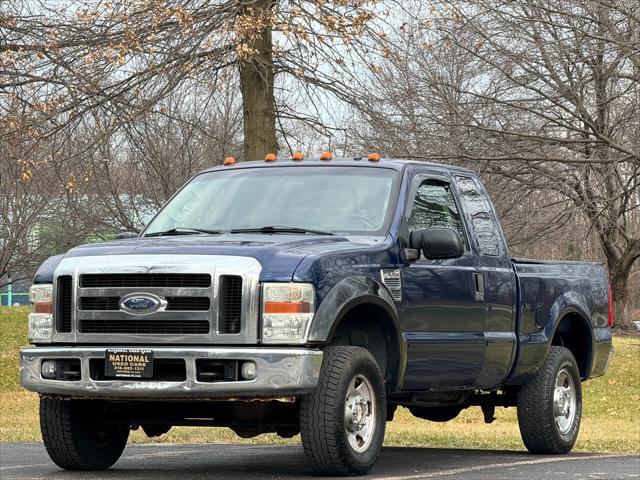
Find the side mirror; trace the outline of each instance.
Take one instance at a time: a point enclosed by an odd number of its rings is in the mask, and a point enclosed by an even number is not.
[[[460,235],[455,231],[449,228],[433,227],[434,228],[420,229],[412,231],[410,237],[410,248],[422,250],[425,257],[429,259],[438,259],[457,258],[463,255],[464,251],[464,243]]]

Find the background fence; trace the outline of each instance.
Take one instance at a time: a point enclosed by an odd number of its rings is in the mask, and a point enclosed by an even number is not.
[[[28,305],[29,303],[29,293],[21,289],[17,291],[11,285],[4,288],[0,292],[0,306],[5,306]]]

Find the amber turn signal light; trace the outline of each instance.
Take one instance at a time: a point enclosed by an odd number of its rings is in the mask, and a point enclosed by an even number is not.
[[[323,152],[320,156],[320,160],[324,160],[327,161],[332,159],[333,157],[332,153],[330,152]]]
[[[275,154],[274,153],[270,153],[266,155],[264,160],[267,162],[272,162],[276,161],[277,158]]]
[[[223,162],[223,165],[227,166],[229,165],[233,165],[236,163],[236,159],[232,156],[228,156],[230,157],[226,157]]]
[[[268,314],[283,314],[306,313],[310,313],[310,309],[311,307],[309,302],[264,302],[264,312]]]
[[[35,303],[34,305],[33,303],[32,311],[35,313],[41,313],[52,314],[52,303]]]

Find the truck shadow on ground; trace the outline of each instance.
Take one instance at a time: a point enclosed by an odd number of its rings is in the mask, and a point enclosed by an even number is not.
[[[213,445],[137,445],[128,447],[120,461],[109,470],[100,472],[71,472],[59,470],[52,464],[43,470],[43,478],[117,479],[121,478],[158,480],[180,477],[193,479],[206,478],[232,479],[273,478],[315,478],[306,461],[302,448],[298,446]],[[456,477],[469,473],[565,461],[575,462],[581,458],[591,456],[583,454],[574,454],[570,456],[538,456],[519,451],[506,451],[386,447],[382,450],[378,462],[367,479],[409,478],[449,476]]]

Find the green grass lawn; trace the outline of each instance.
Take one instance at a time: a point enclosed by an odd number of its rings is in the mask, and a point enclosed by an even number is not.
[[[584,412],[580,434],[575,451],[635,453],[640,452],[640,338],[616,337],[614,341],[616,351],[614,362],[606,375],[583,384]],[[424,447],[524,450],[518,431],[515,409],[497,409],[495,422],[489,425],[484,424],[480,408],[469,408],[451,422],[440,424],[415,418],[404,408],[398,410],[394,421],[387,425],[386,445]],[[38,395],[20,389],[18,373],[18,349],[26,344],[27,324],[27,308],[0,308],[0,442],[39,441],[38,412]],[[220,428],[196,428],[178,427],[159,438],[149,439],[139,431],[133,432],[132,442],[221,442],[286,444],[299,442],[299,437],[288,440],[269,434],[247,440],[239,438],[231,430]]]

